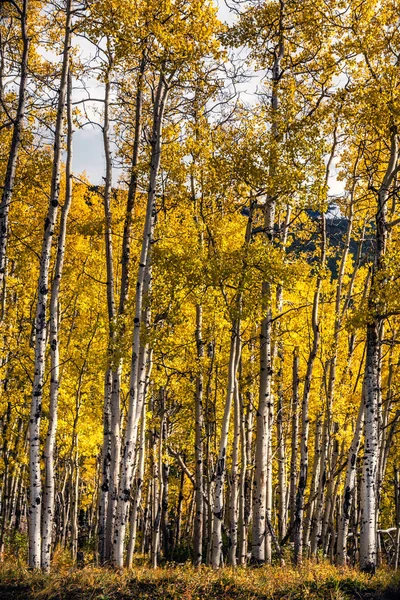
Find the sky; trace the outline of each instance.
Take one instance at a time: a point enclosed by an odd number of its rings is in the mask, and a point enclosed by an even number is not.
[[[94,125],[86,125],[84,128],[75,130],[74,134],[73,151],[73,170],[75,174],[80,174],[85,173],[89,179],[93,184],[98,185],[103,182],[105,167],[105,160],[103,146],[102,134],[100,128]],[[234,22],[234,16],[230,11],[224,0],[217,0],[219,16],[223,22],[230,23]],[[246,101],[251,101],[257,84],[257,79],[252,82],[247,82],[241,86],[240,92]],[[343,193],[343,184],[337,181],[334,167],[329,180],[330,194],[335,195],[339,195]],[[81,39],[80,43],[81,55],[84,59],[88,59],[93,53],[93,48],[89,42]],[[100,85],[98,95],[97,92],[95,79],[93,81],[89,91],[93,96],[102,97],[105,93]],[[121,171],[115,167],[113,170],[113,183],[116,184],[121,176]],[[83,93],[78,90],[74,92],[74,100],[77,101],[84,97]]]
[[[72,167],[75,174],[81,174],[85,172],[90,181],[97,186],[103,182],[105,167],[105,159],[103,147],[102,133],[99,127],[92,125],[86,125],[84,128],[75,130],[73,141],[73,156]],[[234,19],[227,6],[223,0],[217,0],[219,17],[224,22],[231,23]],[[79,43],[82,58],[86,60],[93,54],[93,48],[89,42],[82,40]],[[114,185],[116,184],[121,175],[121,171],[114,167],[113,172]],[[74,92],[74,101],[79,101],[85,96],[79,90]],[[95,95],[95,83],[94,80],[90,90],[91,94]],[[102,97],[105,93],[100,86],[98,96]]]

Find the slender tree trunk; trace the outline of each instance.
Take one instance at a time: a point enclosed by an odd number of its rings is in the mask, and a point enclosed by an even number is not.
[[[278,319],[275,326],[276,330],[275,335],[276,337],[274,353],[278,364],[276,381],[277,395],[277,415],[276,419],[277,433],[278,484],[277,493],[278,506],[277,507],[278,527],[278,532],[281,539],[286,535],[287,523],[287,488],[285,428],[284,429],[285,417],[284,394],[284,357],[285,357],[281,326],[281,321]],[[279,224],[279,240],[282,250],[286,248],[287,239],[291,214],[291,207],[287,206],[285,218],[283,224]],[[284,295],[284,287],[282,281],[277,285],[276,298],[276,310],[278,315],[282,313],[283,309]]]
[[[339,454],[339,443],[337,439],[338,428],[338,424],[335,422],[333,432],[333,439],[328,464],[329,462],[329,481],[327,490],[327,494],[324,513],[322,522],[321,537],[321,545],[324,555],[327,554],[329,542],[329,534],[331,526],[331,521],[335,505],[337,486],[339,480],[339,476],[335,481],[334,474],[336,470]]]
[[[64,263],[68,216],[72,200],[72,139],[73,133],[72,110],[72,76],[69,72],[68,81],[67,118],[68,127],[67,142],[66,185],[65,200],[61,214],[55,270],[51,293],[50,308],[50,345],[51,367],[50,398],[49,422],[44,451],[45,473],[45,480],[42,515],[42,544],[41,565],[43,570],[48,572],[50,568],[53,523],[54,519],[55,485],[54,462],[54,452],[58,418],[59,370],[59,338],[58,333],[59,311],[59,295]]]
[[[230,347],[227,388],[223,419],[222,424],[218,457],[215,480],[213,508],[213,517],[212,544],[211,561],[213,569],[217,569],[221,566],[222,560],[222,527],[224,507],[223,496],[225,479],[228,437],[229,425],[232,401],[234,392],[236,361],[239,333],[239,323],[233,323]]]
[[[271,432],[273,409],[272,384],[273,361],[272,352],[272,287],[270,281],[264,281],[262,285],[262,306],[263,316],[261,324],[260,341],[260,375],[259,400],[257,412],[254,486],[253,503],[252,560],[258,564],[271,559],[271,538],[270,531],[266,524],[266,515],[270,520],[272,497]],[[282,75],[281,64],[284,54],[284,18],[285,2],[281,0],[278,27],[278,42],[274,54],[274,60],[272,68],[272,92],[271,96],[272,122],[271,128],[273,134],[277,139],[278,131],[276,118],[279,108],[279,87]],[[275,197],[267,197],[264,212],[264,227],[267,239],[271,243],[274,237],[275,211]],[[276,152],[272,151],[269,160],[269,175],[273,181],[276,172],[277,160]]]
[[[181,538],[182,509],[184,497],[183,491],[184,487],[185,477],[185,472],[182,467],[181,473],[178,498],[176,520],[176,526],[174,543],[174,547],[179,546]]]
[[[79,438],[77,433],[74,445],[74,458],[71,470],[71,554],[74,565],[76,563],[78,554],[78,545],[79,525],[78,521],[79,501],[79,447],[78,443]]]
[[[290,484],[289,501],[290,511],[290,527],[293,533],[295,516],[296,502],[296,491],[298,483],[298,441],[299,419],[298,409],[299,407],[299,363],[298,348],[295,348],[293,353],[292,388],[292,418],[291,441]]]
[[[1,309],[0,322],[4,320],[5,302],[5,286],[8,233],[9,207],[11,203],[15,180],[18,157],[25,113],[26,95],[28,72],[28,58],[30,42],[27,29],[28,9],[28,0],[23,0],[22,5],[22,9],[20,14],[22,47],[21,68],[18,96],[18,104],[13,126],[13,132],[0,205],[0,305]]]
[[[303,540],[303,546],[307,549],[311,537],[310,555],[314,557],[316,550],[316,545],[319,517],[319,507],[318,503],[319,497],[318,491],[324,489],[326,475],[325,468],[325,457],[326,423],[326,418],[322,429],[321,415],[318,415],[316,421],[314,451],[314,460],[310,491],[310,499],[305,520]],[[312,499],[317,496],[315,507],[315,500]]]
[[[314,363],[318,350],[320,337],[319,326],[319,304],[322,279],[319,274],[313,303],[312,320],[313,341],[308,360],[303,393],[302,406],[301,438],[300,451],[300,463],[299,480],[296,497],[296,502],[294,526],[294,564],[301,564],[302,560],[303,546],[303,526],[304,500],[308,474],[308,445],[309,423],[309,403]],[[325,266],[326,246],[326,230],[325,215],[321,214],[321,266]],[[329,171],[329,164],[326,170]]]
[[[138,180],[138,166],[141,136],[142,134],[142,116],[143,94],[143,82],[147,62],[145,54],[143,55],[140,62],[135,105],[135,124],[133,148],[131,167],[131,173],[125,217],[122,247],[122,254],[121,285],[120,291],[119,314],[124,314],[129,290],[129,274],[131,247],[132,227],[132,216],[137,194]]]
[[[104,397],[103,426],[102,466],[101,490],[99,494],[98,534],[99,540],[99,553],[100,563],[104,565],[106,553],[106,527],[108,503],[109,494],[110,478],[111,444],[111,400],[112,374],[109,368],[105,374]]]
[[[48,284],[52,243],[58,210],[60,185],[61,147],[67,86],[71,32],[72,0],[67,0],[66,11],[66,19],[62,67],[55,133],[50,199],[47,216],[45,220],[40,266],[35,324],[35,345],[34,376],[29,430],[30,448],[30,455],[29,459],[30,469],[29,526],[29,567],[37,569],[41,567],[41,513],[42,497],[40,463],[40,427],[45,367],[46,333],[47,318]]]
[[[161,500],[161,522],[162,538],[164,559],[167,561],[171,560],[170,553],[171,543],[169,516],[169,475],[170,471],[168,449],[168,415],[166,405],[166,394],[164,389],[161,399],[162,403],[161,409],[163,415],[160,442],[161,446],[160,450],[161,456],[162,495]]]
[[[278,447],[277,451],[278,463],[278,531],[281,539],[285,536],[287,527],[286,496],[286,451],[284,425],[284,410],[282,373],[283,367],[283,347],[280,353],[281,364],[278,373],[278,395],[277,418],[277,439]]]
[[[387,234],[386,215],[389,192],[397,171],[399,158],[399,143],[397,129],[394,125],[391,129],[391,145],[389,162],[380,188],[377,194],[376,231],[376,253],[372,271],[371,289],[369,300],[369,306],[370,318],[367,327],[367,345],[363,405],[364,403],[364,425],[365,441],[361,490],[360,566],[363,571],[374,572],[376,568],[377,554],[377,480],[379,427],[380,365],[380,316],[385,312],[381,301],[375,299],[375,285],[384,266],[384,259],[386,247]],[[380,280],[378,285],[383,286],[385,282]]]
[[[203,400],[203,373],[204,351],[204,344],[202,340],[202,305],[196,305],[196,338],[198,365],[198,373],[196,379],[195,406],[195,462],[196,466],[195,475],[195,501],[194,544],[193,550],[194,560],[194,564],[197,568],[202,562],[203,534],[203,513],[204,509],[203,500]]]
[[[160,530],[162,511],[162,501],[164,489],[162,470],[162,454],[163,450],[162,435],[162,431],[164,424],[165,414],[161,419],[157,453],[157,443],[154,439],[153,446],[153,492],[152,515],[152,541],[151,564],[153,569],[157,568],[158,564],[160,547]],[[159,394],[163,397],[164,391],[162,387]],[[154,437],[156,433],[154,429]]]
[[[120,384],[122,365],[119,346],[123,332],[117,322],[114,295],[114,277],[112,243],[112,225],[110,205],[112,178],[112,163],[109,136],[110,123],[109,114],[110,92],[109,76],[106,83],[105,98],[105,110],[103,128],[103,142],[106,159],[106,172],[104,196],[105,219],[106,227],[105,231],[107,276],[107,297],[109,320],[109,355],[112,371],[112,389],[110,397],[105,396],[105,406],[110,402],[110,422],[104,431],[103,444],[103,455],[108,461],[106,472],[103,479],[101,504],[106,512],[103,517],[103,524],[98,533],[103,536],[101,543],[101,562],[110,561],[112,557],[113,528],[115,523],[118,495],[121,443],[120,435],[121,421],[120,398]],[[131,173],[125,217],[122,246],[122,267],[118,315],[124,315],[129,288],[129,272],[131,245],[132,215],[136,197],[138,181],[137,169],[139,156],[142,120],[143,82],[146,60],[144,55],[140,62],[135,105],[135,128],[131,169]],[[110,59],[109,72],[113,66]]]
[[[264,317],[261,324],[260,343],[260,377],[259,402],[257,411],[256,428],[255,471],[253,501],[252,560],[259,564],[266,560],[266,546],[270,550],[270,535],[266,523],[267,510],[270,510],[270,492],[268,495],[268,461],[270,434],[271,414],[273,402],[272,393],[272,321],[271,298],[271,284],[264,281],[262,289],[262,297]],[[268,231],[272,233],[274,224],[274,206],[270,205],[266,210],[265,223]]]
[[[113,545],[114,561],[117,566],[123,567],[123,554],[126,526],[128,521],[130,493],[135,464],[134,457],[138,426],[142,407],[138,405],[138,362],[140,347],[140,333],[142,317],[143,291],[144,280],[149,267],[150,246],[152,238],[155,213],[156,189],[157,179],[160,163],[162,143],[162,130],[164,111],[168,93],[168,89],[162,74],[159,80],[154,108],[150,178],[146,215],[136,289],[135,311],[130,382],[129,403],[122,459],[120,482],[118,497],[116,522],[114,530],[114,541]]]
[[[131,516],[131,524],[130,537],[126,562],[128,568],[132,568],[133,556],[135,548],[137,525],[138,511],[141,501],[143,485],[145,462],[146,434],[146,402],[144,402],[142,410],[141,425],[140,433],[139,450],[138,471],[136,479],[136,487]]]
[[[235,568],[237,564],[238,528],[238,501],[239,497],[238,482],[239,460],[240,432],[240,404],[239,383],[235,373],[234,390],[234,422],[233,439],[232,462],[229,481],[229,564]],[[240,347],[237,343],[237,348],[238,356],[235,358],[238,363],[240,352]]]
[[[239,565],[245,565],[247,561],[248,535],[248,530],[252,508],[251,504],[252,494],[252,438],[253,412],[253,395],[251,389],[248,393],[247,415],[245,412],[243,398],[242,394],[240,394],[240,411],[241,409],[240,419],[241,468],[239,494]],[[254,361],[254,355],[250,354],[250,361],[251,365]]]
[[[107,281],[107,298],[109,338],[108,343],[108,357],[109,363],[107,368],[112,371],[111,405],[111,425],[110,472],[107,508],[104,561],[111,561],[113,530],[118,492],[118,478],[120,462],[120,370],[119,360],[115,358],[119,351],[115,348],[116,340],[115,281],[114,276],[112,226],[111,198],[112,186],[112,158],[110,144],[110,104],[111,84],[110,80],[113,64],[111,51],[108,46],[108,60],[105,87],[103,135],[103,141],[106,169],[103,201],[104,205],[105,241]]]

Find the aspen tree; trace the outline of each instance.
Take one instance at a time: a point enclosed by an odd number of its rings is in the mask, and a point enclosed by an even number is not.
[[[345,484],[344,485],[344,493],[342,509],[340,516],[337,546],[337,556],[336,560],[339,565],[345,565],[347,561],[347,547],[348,531],[350,519],[350,514],[353,502],[354,494],[354,489],[356,481],[357,461],[357,457],[361,441],[363,421],[364,418],[363,403],[361,403],[355,425],[353,437],[349,452],[347,463]]]
[[[114,273],[111,202],[112,184],[112,158],[110,144],[110,103],[111,83],[110,79],[113,67],[113,58],[109,40],[107,40],[107,61],[105,77],[104,120],[102,129],[106,171],[105,176],[104,194],[105,240],[107,281],[107,301],[109,336],[109,342],[108,353],[110,362],[108,367],[111,371],[111,386],[110,409],[111,414],[110,427],[111,438],[110,451],[110,467],[105,538],[105,553],[102,559],[107,562],[111,560],[113,529],[117,499],[119,466],[120,460],[120,400],[119,396],[120,386],[120,365],[115,364],[116,320],[115,285]]]
[[[112,221],[110,204],[112,187],[112,161],[109,136],[110,122],[110,94],[111,88],[110,77],[113,64],[113,60],[109,41],[107,76],[105,94],[105,108],[103,130],[103,141],[106,159],[106,171],[104,195],[106,248],[107,282],[107,301],[109,320],[109,356],[112,382],[110,398],[105,394],[105,406],[110,402],[111,419],[109,429],[104,429],[103,451],[104,459],[110,463],[104,474],[102,489],[102,503],[106,511],[102,517],[105,540],[101,556],[102,561],[110,561],[112,557],[112,543],[118,493],[121,443],[120,436],[120,383],[122,367],[122,360],[119,346],[122,334],[120,320],[125,313],[129,289],[129,271],[132,236],[132,215],[136,198],[138,183],[138,164],[140,147],[142,120],[143,88],[143,80],[146,64],[145,55],[141,58],[137,83],[135,106],[135,126],[130,179],[125,214],[122,247],[122,263],[118,309],[118,315],[116,307],[112,236]]]
[[[237,477],[240,429],[239,417],[239,393],[237,375],[241,353],[241,335],[240,331],[241,323],[244,277],[244,269],[243,269],[235,298],[235,313],[232,324],[228,369],[227,387],[216,468],[213,502],[213,515],[211,561],[213,569],[217,569],[223,564],[222,545],[222,524],[224,513],[224,487],[226,475],[227,445],[232,402],[235,402],[235,422],[233,459],[233,484],[230,517],[231,539],[230,561],[232,565],[236,566],[238,504],[238,484]],[[247,224],[242,250],[244,254],[243,265],[245,264],[251,240],[253,207],[251,202],[250,207],[250,217]]]
[[[291,434],[291,451],[290,474],[290,488],[289,495],[290,517],[290,527],[293,533],[296,505],[296,492],[298,481],[298,442],[299,420],[299,363],[298,348],[295,348],[293,352],[292,383],[292,411]]]
[[[323,441],[321,461],[321,469],[318,489],[317,504],[315,512],[311,541],[311,555],[315,557],[320,539],[323,534],[322,527],[324,493],[325,482],[327,479],[327,471],[331,470],[327,455],[330,444],[330,440],[332,433],[332,428],[331,417],[335,393],[336,375],[338,354],[339,336],[346,313],[347,306],[342,307],[342,294],[346,265],[350,247],[354,215],[355,191],[357,183],[357,170],[360,157],[361,148],[359,148],[354,163],[349,201],[348,223],[347,228],[343,251],[340,263],[336,288],[335,301],[335,319],[333,339],[333,343],[331,349],[331,355],[329,360],[327,390],[327,405],[324,423]],[[337,139],[337,127],[336,126],[334,132],[335,146]],[[329,494],[327,494],[327,502],[330,503]],[[330,483],[333,478],[329,478]]]
[[[28,33],[28,0],[22,0],[21,8],[18,3],[13,3],[13,6],[17,11],[20,22],[22,47],[22,51],[20,67],[18,97],[18,103],[15,117],[13,123],[13,130],[10,150],[8,158],[7,166],[0,205],[0,298],[1,320],[4,320],[5,304],[5,287],[8,233],[9,233],[9,213],[15,181],[18,157],[21,141],[22,131],[24,123],[28,77],[28,60],[30,41]]]
[[[313,371],[314,364],[319,346],[320,341],[319,318],[319,310],[320,296],[322,281],[322,270],[325,266],[326,256],[326,220],[325,213],[321,212],[321,228],[320,271],[317,276],[316,288],[314,295],[312,314],[312,329],[313,337],[308,360],[303,392],[301,414],[301,427],[300,460],[299,479],[296,496],[296,503],[294,525],[294,560],[295,564],[301,564],[303,551],[304,505],[305,490],[307,485],[309,457],[308,452],[309,420],[309,403]],[[331,164],[334,154],[335,142],[326,168],[325,187],[327,186]]]
[[[233,391],[234,400],[234,422],[233,437],[232,462],[229,478],[229,562],[234,568],[237,563],[238,529],[238,480],[239,458],[240,432],[240,400],[239,383],[238,378],[235,373],[234,392]],[[238,353],[240,352],[240,347]]]
[[[137,427],[142,407],[138,405],[138,362],[140,346],[140,333],[143,296],[143,287],[151,244],[155,213],[156,184],[160,164],[162,141],[162,132],[164,113],[169,90],[168,84],[162,72],[159,77],[153,115],[153,125],[151,145],[152,150],[151,157],[150,179],[142,246],[136,288],[135,312],[130,385],[129,404],[125,437],[123,445],[122,463],[118,496],[117,512],[113,543],[114,561],[117,566],[123,566],[123,551],[126,527],[127,523],[130,494],[134,467],[134,453],[137,436]]]
[[[272,449],[271,432],[273,413],[272,378],[273,373],[272,342],[272,287],[270,281],[264,281],[262,285],[262,307],[263,315],[260,334],[260,376],[259,399],[257,411],[254,490],[253,507],[252,558],[257,562],[271,561],[271,543],[270,534],[265,520],[271,518],[272,494]],[[285,2],[280,2],[278,17],[278,39],[274,52],[274,60],[272,68],[272,89],[271,93],[272,125],[272,136],[277,137],[276,114],[279,108],[279,85],[282,74],[281,69],[281,64],[284,54],[283,22],[285,6]],[[267,240],[271,243],[274,237],[275,211],[275,197],[266,197],[264,212],[264,228]],[[270,162],[270,177],[273,178],[276,168],[274,152],[272,152]]]
[[[278,527],[279,535],[281,539],[286,535],[287,519],[287,507],[286,466],[286,454],[284,428],[284,417],[283,382],[284,354],[284,345],[282,339],[280,319],[276,326],[276,336],[279,341],[275,343],[275,351],[279,364],[277,372],[277,394],[278,398],[277,409],[277,443],[278,447],[277,451],[278,465]],[[279,227],[280,233],[279,240],[281,247],[285,249],[287,243],[289,226],[291,215],[291,207],[287,206],[285,218],[284,222]],[[277,315],[281,314],[283,310],[284,292],[283,284],[279,283],[277,287],[276,296],[276,305]]]
[[[144,401],[142,410],[139,448],[138,469],[136,481],[136,486],[131,516],[131,524],[129,544],[127,554],[127,567],[130,568],[132,567],[133,556],[135,548],[137,525],[138,509],[141,501],[145,466],[145,447],[146,425],[146,404]]]
[[[58,416],[58,400],[60,379],[59,368],[60,357],[59,352],[59,335],[58,331],[60,286],[63,272],[65,253],[65,246],[67,230],[67,222],[72,200],[72,141],[73,133],[72,110],[72,76],[69,67],[67,98],[67,148],[65,200],[62,208],[59,231],[55,270],[52,283],[50,305],[50,335],[51,369],[50,398],[49,421],[44,453],[45,471],[45,481],[43,497],[42,520],[42,543],[41,566],[47,573],[50,569],[50,563],[55,504],[54,450]]]
[[[200,566],[202,559],[203,535],[203,434],[203,374],[202,372],[204,360],[204,343],[202,337],[202,307],[199,303],[196,307],[196,338],[197,354],[199,365],[198,367],[199,371],[196,377],[195,404],[195,459],[196,463],[195,480],[196,484],[195,489],[195,515],[193,548],[194,560],[194,566]]]
[[[361,517],[360,540],[360,566],[364,571],[374,572],[376,567],[377,553],[377,501],[378,435],[378,417],[379,387],[380,338],[379,334],[381,306],[377,302],[374,296],[375,287],[382,271],[387,239],[387,226],[386,222],[387,204],[391,186],[398,169],[399,153],[399,145],[398,134],[396,125],[392,125],[390,131],[390,153],[385,173],[380,186],[376,194],[377,199],[376,220],[376,251],[372,269],[371,292],[369,298],[370,321],[367,327],[367,341],[365,375],[365,392],[363,396],[365,444],[361,485]]]
[[[235,384],[235,376],[240,345],[240,321],[239,319],[232,324],[232,328],[229,357],[227,389],[220,438],[215,478],[215,484],[213,502],[213,519],[212,542],[211,562],[213,569],[218,569],[222,564],[222,528],[224,504],[223,500],[226,471],[227,449],[230,416]]]
[[[67,86],[71,37],[72,7],[72,0],[67,0],[66,7],[65,33],[63,47],[63,58],[57,110],[57,115],[54,140],[54,149],[49,207],[44,226],[44,232],[40,263],[40,272],[38,285],[36,315],[35,320],[35,364],[32,397],[29,432],[30,446],[30,486],[29,509],[29,564],[31,568],[39,569],[41,565],[41,519],[42,493],[40,463],[40,426],[42,406],[45,364],[48,288],[49,273],[52,244],[58,210],[60,185],[61,151],[64,117],[64,111],[67,92]]]

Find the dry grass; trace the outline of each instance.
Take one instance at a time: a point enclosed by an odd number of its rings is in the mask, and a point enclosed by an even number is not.
[[[326,563],[319,564],[307,563],[300,569],[276,566],[257,569],[241,568],[234,570],[226,568],[216,573],[205,566],[195,571],[190,565],[168,566],[153,571],[147,566],[138,566],[131,570],[115,571],[89,565],[79,570],[72,567],[62,555],[58,555],[52,574],[48,576],[30,571],[9,561],[0,566],[0,600],[201,600],[373,600],[400,600],[400,574],[384,569],[379,570],[375,576],[371,577],[350,568],[338,569]]]

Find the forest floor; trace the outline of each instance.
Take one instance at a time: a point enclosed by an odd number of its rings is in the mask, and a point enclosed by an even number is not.
[[[257,569],[245,568],[232,569],[226,568],[214,573],[208,566],[195,570],[190,565],[166,566],[152,571],[148,565],[118,572],[109,569],[87,566],[81,569],[72,568],[66,563],[57,563],[51,575],[36,574],[9,560],[0,565],[0,600],[179,600],[354,600],[400,600],[400,573],[381,569],[372,577],[350,568],[336,568],[326,563],[317,564],[307,563],[297,570],[291,567],[268,566]]]

